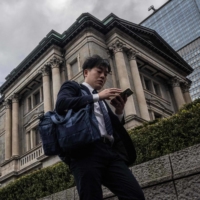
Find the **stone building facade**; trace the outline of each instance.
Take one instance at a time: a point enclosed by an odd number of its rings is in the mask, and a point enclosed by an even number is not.
[[[113,14],[111,14],[101,21],[86,12],[80,16],[72,26],[62,34],[52,31],[48,34],[29,55],[7,76],[4,84],[0,88],[1,95],[0,104],[0,183],[2,186],[15,179],[31,171],[45,167],[59,161],[58,156],[48,157],[43,154],[42,145],[37,127],[39,122],[38,116],[47,111],[53,110],[58,92],[62,83],[67,80],[74,80],[80,83],[83,81],[83,77],[81,67],[85,59],[89,56],[97,54],[109,60],[112,70],[112,75],[110,75],[104,88],[117,87],[124,89],[131,88],[135,94],[128,98],[125,110],[126,129],[130,129],[147,121],[170,116],[178,110],[183,104],[191,102],[189,93],[189,89],[191,82],[185,77],[192,72],[192,68],[154,31],[121,19]]]

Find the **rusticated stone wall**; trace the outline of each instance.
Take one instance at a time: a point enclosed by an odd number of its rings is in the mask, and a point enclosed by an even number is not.
[[[143,163],[130,168],[133,173],[143,189],[146,199],[147,200],[200,200],[200,144],[199,144],[180,151]],[[41,199],[42,200],[79,200],[76,188],[72,188],[60,192]],[[111,200],[116,200],[119,199],[113,195],[107,188],[103,187],[104,199]]]

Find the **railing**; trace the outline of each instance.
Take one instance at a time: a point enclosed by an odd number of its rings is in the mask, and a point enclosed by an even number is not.
[[[44,155],[43,149],[41,145],[37,147],[37,148],[23,156],[23,157],[20,158],[19,163],[19,170],[20,170],[36,162],[37,162],[37,158],[43,155]]]

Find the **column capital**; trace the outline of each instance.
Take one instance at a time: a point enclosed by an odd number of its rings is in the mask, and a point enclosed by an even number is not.
[[[127,51],[127,56],[129,61],[132,60],[136,60],[136,56],[140,53],[135,50],[131,48]]]
[[[3,104],[4,105],[6,109],[11,109],[11,103],[12,103],[11,99],[7,99]]]
[[[63,62],[63,60],[55,56],[53,58],[52,57],[48,63],[51,67],[52,68],[59,68],[60,66]]]
[[[122,42],[119,40],[117,40],[113,43],[112,44],[109,48],[110,51],[111,49],[114,53],[121,52],[123,51],[126,45]]]
[[[175,76],[175,77],[172,78],[169,82],[169,84],[173,87],[180,87],[181,80],[179,78]]]
[[[11,95],[12,103],[18,103],[20,98],[20,95],[16,93],[13,93],[12,97]]]
[[[39,73],[43,74],[41,75],[44,76],[49,76],[50,74],[50,65],[49,64],[45,64],[38,72]]]
[[[186,81],[181,84],[181,88],[183,92],[184,93],[185,93],[189,92],[190,86],[191,88],[191,83],[190,83]]]

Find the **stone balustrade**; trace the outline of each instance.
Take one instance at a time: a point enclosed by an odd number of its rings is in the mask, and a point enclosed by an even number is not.
[[[19,159],[19,170],[20,170],[36,162],[37,162],[38,159],[37,158],[44,155],[43,149],[41,145],[39,146],[35,149],[27,154],[26,154]]]

